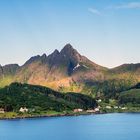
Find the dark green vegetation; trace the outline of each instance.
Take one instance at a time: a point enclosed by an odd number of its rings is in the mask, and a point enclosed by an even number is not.
[[[98,106],[100,106],[100,112],[102,113],[115,112],[140,112],[140,84],[135,85],[130,88],[127,88],[130,86],[124,86],[121,90],[120,85],[117,89],[116,82],[112,81],[110,82],[112,83],[105,82],[105,87],[103,82],[100,88],[99,87],[100,91],[93,92],[97,93],[94,98],[90,96],[78,93],[61,93],[45,87],[26,84],[17,83],[13,83],[9,86],[7,86],[4,88],[0,89],[0,108],[5,108],[3,109],[7,112],[3,114],[0,114],[0,118],[5,118],[26,117],[30,117],[46,115],[48,116],[55,115],[60,115],[64,114],[65,115],[74,113],[73,110],[77,108],[80,108],[86,111],[87,110],[92,109]],[[24,107],[28,108],[28,112],[26,113],[22,113],[18,110],[22,107]],[[98,100],[101,99],[101,102],[95,101]],[[106,108],[107,106],[111,107],[110,109]],[[98,85],[95,86],[96,88],[100,85],[96,86]],[[109,94],[104,94],[108,92]],[[82,112],[85,113],[87,112]]]
[[[4,88],[0,89],[0,107],[4,108],[7,112],[11,111],[15,112],[19,112],[20,107],[27,107],[27,108],[32,110],[32,108],[35,112],[48,111],[55,111],[59,112],[66,111],[70,111],[76,108],[80,108],[85,109],[93,108],[97,106],[96,101],[90,97],[85,95],[74,93],[63,93],[57,92],[45,87],[28,85],[28,84],[13,83],[13,84]]]
[[[125,104],[138,105],[139,104],[140,106],[140,89],[131,89],[133,90],[126,91],[121,93],[119,100],[121,104]]]
[[[122,104],[127,104],[135,106],[138,106],[136,105],[140,106],[140,84],[137,84],[137,85],[131,88],[129,89],[131,90],[125,91],[120,93],[119,102]]]
[[[133,87],[126,91],[119,93],[118,100],[118,102],[119,104],[127,106],[127,107],[130,113],[131,112],[140,112],[140,84],[137,84],[137,85]]]
[[[93,92],[91,92],[96,94],[96,96],[103,96],[112,97],[116,97],[119,92],[120,94],[120,92],[128,90],[129,88],[133,86],[134,82],[130,80],[117,80],[113,79],[115,80],[106,80],[102,82],[100,82],[94,83],[96,84],[92,87],[93,89],[92,88]]]
[[[113,112],[119,111],[120,112],[140,112],[140,83],[137,84],[133,86],[131,84],[123,87],[123,88],[119,88],[119,90],[115,90],[115,89],[110,92],[107,93],[109,94],[103,94],[102,96],[98,96],[103,99],[104,102],[102,104],[103,106],[108,105],[113,106],[111,107],[117,106],[121,108],[126,108],[123,110],[119,110],[121,109],[115,110],[110,110]],[[110,87],[106,90],[110,89],[111,85]],[[123,84],[121,85],[123,86]]]

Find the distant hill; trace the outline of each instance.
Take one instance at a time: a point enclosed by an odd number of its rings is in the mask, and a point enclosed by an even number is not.
[[[132,104],[138,106],[139,105],[140,107],[140,89],[131,89],[120,93],[119,102],[122,104]]]
[[[128,104],[130,106],[140,107],[140,83],[137,83],[137,84],[129,88],[124,90],[125,91],[119,92],[120,93],[116,95],[119,96],[117,98],[120,104],[126,104],[124,105]]]
[[[128,79],[140,81],[140,73],[139,75],[140,71],[140,63],[136,63],[138,64],[124,64],[122,65],[109,70],[109,73],[112,73],[115,77],[116,78],[124,79]]]
[[[111,69],[112,72],[119,73],[133,72],[140,72],[140,63],[136,63],[138,64],[124,64],[115,68]]]

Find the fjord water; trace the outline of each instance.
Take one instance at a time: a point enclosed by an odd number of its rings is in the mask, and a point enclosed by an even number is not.
[[[135,114],[127,113],[125,114],[111,114],[91,115],[83,116],[61,117],[43,118],[29,119],[6,120],[0,120],[0,140],[140,140],[140,114]]]

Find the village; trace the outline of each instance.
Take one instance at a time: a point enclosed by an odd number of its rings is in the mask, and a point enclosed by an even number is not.
[[[109,104],[105,104],[104,101],[103,103],[101,99],[96,100],[98,103],[99,104],[96,108],[92,109],[84,110],[80,108],[76,109],[75,108],[73,112],[76,113],[84,112],[89,113],[99,113],[114,112],[118,112],[118,111],[122,112],[126,110],[127,112],[128,107],[113,105]]]
[[[113,112],[117,112],[118,110],[123,112],[124,111],[126,110],[127,112],[128,108],[128,107],[121,106],[106,104],[105,106],[104,102],[103,104],[101,99],[97,99],[99,100],[95,100],[98,102],[98,106],[92,109],[87,109],[87,110],[80,108],[76,108],[72,111],[74,114],[77,113],[82,113],[80,114],[85,113],[89,114],[91,113],[96,114],[100,113]],[[35,110],[34,108],[20,107],[20,110],[19,108],[18,113],[22,113],[22,114],[26,113],[30,113],[29,114],[36,111]],[[7,112],[4,108],[0,108],[0,114],[3,114]]]

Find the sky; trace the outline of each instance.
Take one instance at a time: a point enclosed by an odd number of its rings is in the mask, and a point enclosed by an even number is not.
[[[61,50],[65,44],[69,43],[83,55],[87,57],[98,64],[110,68],[115,67],[124,63],[140,63],[140,0],[0,0],[0,64],[3,65],[11,63],[17,63],[21,65],[26,61],[32,56],[52,53],[56,49]]]

